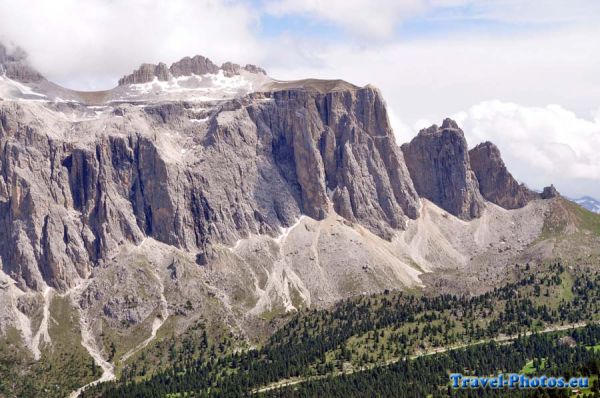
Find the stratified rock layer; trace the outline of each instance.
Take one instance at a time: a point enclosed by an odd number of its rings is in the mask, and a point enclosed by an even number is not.
[[[477,179],[470,166],[467,145],[463,132],[453,120],[445,119],[441,127],[435,125],[423,130],[409,143],[402,146],[407,166],[418,194],[430,200],[453,215],[466,220],[479,217],[484,206],[484,201],[479,191]]]
[[[512,209],[521,208],[534,199],[539,198],[539,194],[529,189],[523,184],[518,183],[507,169],[502,159],[499,149],[492,142],[485,142],[477,146],[469,151],[469,156],[471,168],[474,172],[478,180],[480,192],[485,199],[507,209]]]
[[[140,243],[146,235],[167,244],[195,253],[206,263],[215,243],[233,244],[236,240],[254,234],[278,235],[281,227],[291,226],[302,213],[321,220],[334,209],[350,221],[360,223],[378,235],[388,238],[410,218],[418,217],[418,198],[389,125],[383,101],[378,91],[370,87],[322,93],[298,87],[225,101],[202,114],[205,121],[198,123],[196,108],[184,103],[161,103],[144,106],[119,105],[119,113],[92,120],[83,119],[75,123],[65,119],[39,116],[52,111],[43,104],[11,102],[0,104],[0,229],[6,233],[0,241],[0,254],[3,270],[22,286],[38,289],[46,283],[61,290],[73,286],[77,279],[87,277],[93,267],[106,259],[125,242]]]
[[[168,67],[164,63],[154,64],[143,64],[131,74],[123,77],[119,80],[119,86],[123,86],[131,84],[139,84],[151,82],[155,79],[162,81],[166,81],[173,77],[191,76],[193,75],[200,76],[208,74],[216,74],[222,71],[224,76],[231,77],[239,75],[244,71],[249,73],[266,75],[265,70],[255,65],[249,64],[243,67],[237,64],[230,62],[225,62],[220,68],[209,59],[201,55],[197,55],[193,57],[185,57]]]
[[[137,84],[151,82],[156,78],[160,81],[167,81],[169,78],[169,70],[167,66],[163,63],[159,63],[158,65],[150,64],[143,64],[136,70],[130,75],[124,77],[119,80],[119,85],[133,84]]]
[[[219,68],[209,59],[203,56],[197,55],[192,58],[188,57],[185,57],[179,61],[172,64],[170,68],[171,74],[176,77],[185,76],[189,76],[193,74],[198,75],[202,75],[210,73],[217,73]]]
[[[314,218],[322,218],[327,211],[328,191],[336,211],[349,220],[359,222],[381,236],[389,238],[394,229],[402,228],[407,216],[415,219],[418,215],[418,197],[404,163],[403,155],[395,143],[383,101],[379,92],[371,86],[359,89],[334,91],[322,93],[315,90],[293,89],[279,91],[269,95],[273,101],[247,110],[261,133],[270,135],[275,139],[272,143],[273,152],[287,181],[296,180],[301,189],[304,213]]]

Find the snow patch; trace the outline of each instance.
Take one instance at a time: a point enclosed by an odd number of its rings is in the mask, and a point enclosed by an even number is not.
[[[600,214],[600,201],[588,196],[584,197],[572,200],[572,201],[583,207],[588,210],[592,211],[592,212]]]
[[[0,82],[6,82],[8,86],[17,90],[18,90],[21,95],[26,96],[30,96],[42,98],[47,98],[47,96],[43,94],[33,91],[32,88],[21,83],[6,77],[7,76],[0,76]]]
[[[189,118],[190,122],[195,123],[203,123],[209,120],[211,118],[209,117],[204,117],[206,118],[194,119],[190,119]]]
[[[176,77],[172,77],[166,81],[162,81],[155,77],[151,82],[134,84],[126,86],[125,98],[129,99],[143,97],[166,96],[168,97],[184,95],[186,100],[205,101],[210,101],[227,99],[253,92],[257,87],[263,83],[265,79],[261,79],[251,74],[242,74],[229,77],[224,75],[223,71],[219,70],[216,74],[197,75]]]

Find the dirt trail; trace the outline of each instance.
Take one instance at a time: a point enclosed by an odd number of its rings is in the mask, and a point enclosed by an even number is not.
[[[168,318],[168,303],[164,294],[164,285],[159,275],[153,269],[152,273],[158,283],[160,287],[160,315],[155,318],[152,325],[151,331],[151,335],[145,340],[130,350],[121,357],[120,361],[123,362],[130,358],[130,357],[144,348],[151,342],[155,339],[157,333],[160,328]]]
[[[50,306],[52,298],[52,290],[50,287],[46,286],[42,294],[44,300],[43,309],[43,315],[37,332],[32,336],[29,344],[28,345],[32,352],[36,361],[40,359],[41,355],[41,346],[42,342],[51,343],[51,341],[48,330],[48,324],[50,316]],[[31,336],[31,323],[29,320],[28,327],[28,333],[24,331],[24,338],[27,339],[28,335]],[[23,325],[27,325],[26,321]]]
[[[254,390],[253,394],[264,392],[279,388],[300,384],[308,381],[317,380],[332,376],[335,377],[366,371],[378,367],[390,365],[405,359],[403,358],[394,358],[382,364],[377,364],[354,369],[347,370],[325,375],[301,378],[287,379],[272,383],[264,387]],[[530,331],[523,334],[517,335],[501,336],[491,339],[483,340],[475,342],[448,347],[442,347],[423,352],[418,353],[410,357],[411,360],[416,358],[438,354],[471,346],[488,343],[492,341],[503,343],[507,343],[515,340],[522,336],[530,336],[535,332]],[[585,327],[589,324],[585,322],[580,322],[563,325],[552,326],[536,333],[547,333]]]
[[[79,321],[81,333],[81,344],[87,351],[94,360],[96,364],[102,369],[102,373],[101,377],[81,387],[70,394],[68,398],[77,398],[81,392],[90,387],[100,383],[115,380],[115,366],[104,358],[101,347],[97,343],[93,333],[92,327],[84,311],[79,307],[77,299],[89,284],[91,280],[87,280],[66,291],[62,296],[69,296],[74,304],[79,309]]]
[[[82,339],[81,344],[88,352],[98,366],[100,366],[103,372],[100,378],[95,380],[92,382],[87,384],[72,392],[69,396],[69,398],[77,398],[80,394],[83,391],[87,388],[95,385],[101,383],[113,380],[115,380],[115,374],[114,372],[115,368],[113,364],[105,360],[96,342],[89,324],[86,318],[83,314],[80,314],[80,319],[81,335]]]
[[[103,349],[97,343],[93,333],[92,326],[85,313],[79,308],[81,334],[82,340],[81,344],[88,352],[98,366],[101,367],[103,372],[101,377],[81,387],[70,394],[68,398],[77,398],[81,392],[90,387],[105,382],[115,380],[115,365],[104,358]],[[123,355],[120,359],[121,363],[133,355],[147,346],[152,341],[156,338],[157,333],[160,328],[168,318],[168,303],[165,296],[165,288],[162,280],[156,270],[149,270],[160,286],[160,313],[153,321],[150,336],[142,342]],[[67,291],[64,295],[70,295],[73,301],[75,306],[79,307],[76,300],[82,293],[91,281],[87,280],[77,286]],[[147,240],[145,238],[144,241],[139,247]]]

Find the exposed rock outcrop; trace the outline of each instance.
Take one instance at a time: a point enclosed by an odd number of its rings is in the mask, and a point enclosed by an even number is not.
[[[484,201],[479,191],[477,179],[470,166],[467,145],[463,132],[453,120],[445,119],[441,127],[435,125],[423,130],[409,143],[402,146],[407,166],[418,194],[430,200],[453,215],[466,220],[479,217],[484,206]]]
[[[418,198],[405,165],[402,154],[395,143],[383,101],[379,92],[370,86],[361,89],[329,92],[324,94],[303,89],[282,90],[269,95],[275,101],[248,108],[249,113],[259,129],[269,133],[276,140],[272,143],[275,158],[279,160],[281,168],[288,181],[295,180],[301,188],[304,213],[315,218],[321,218],[327,213],[327,198],[329,193],[336,211],[349,220],[359,222],[381,236],[390,237],[394,229],[402,228],[407,217],[414,218],[418,216]]]
[[[550,199],[561,196],[560,195],[560,194],[556,188],[551,184],[550,186],[544,187],[542,192],[540,196],[541,196],[542,199]]]
[[[118,83],[119,85],[134,84],[138,84],[150,82],[156,78],[160,81],[165,81],[169,80],[170,75],[168,67],[163,63],[159,63],[158,65],[150,64],[143,64],[136,70],[132,74],[125,76],[120,79]]]
[[[240,73],[241,69],[240,65],[233,63],[229,62],[225,62],[221,67],[225,76],[230,77],[241,74]]]
[[[160,81],[166,81],[173,77],[189,76],[196,75],[200,76],[208,74],[217,74],[221,69],[226,77],[232,77],[240,74],[242,70],[250,73],[266,75],[265,70],[252,64],[248,64],[242,68],[240,65],[230,62],[224,62],[220,68],[209,59],[200,55],[192,57],[185,57],[168,67],[164,63],[154,64],[143,64],[131,74],[123,77],[119,80],[119,86],[134,84],[147,83],[152,81],[156,78]]]
[[[523,184],[518,183],[507,169],[502,159],[499,149],[492,142],[484,142],[469,151],[469,156],[471,168],[474,172],[478,180],[480,192],[485,199],[507,209],[512,209],[521,208],[534,199],[539,198],[539,194],[529,189]]]
[[[381,95],[374,88],[366,88],[322,93],[302,88],[254,94],[241,100],[225,101],[209,113],[209,121],[199,126],[191,121],[194,111],[179,103],[161,103],[140,108],[120,104],[123,116],[110,116],[111,124],[101,119],[73,123],[59,119],[44,119],[36,116],[39,105],[9,103],[1,105],[0,229],[7,232],[6,239],[0,239],[0,257],[5,271],[22,286],[38,289],[46,283],[59,289],[66,289],[89,274],[92,268],[103,261],[124,242],[138,243],[146,236],[199,255],[205,264],[212,255],[211,245],[218,243],[230,244],[250,234],[278,235],[281,227],[292,225],[302,213],[322,220],[333,208],[349,220],[360,223],[382,237],[390,238],[395,230],[403,227],[408,217],[417,218],[419,203],[400,150],[395,144]],[[178,137],[167,143],[168,136]]]
[[[198,75],[202,75],[210,73],[213,74],[218,72],[219,68],[209,59],[199,55],[197,55],[192,58],[188,57],[181,58],[181,60],[172,64],[170,68],[171,74],[176,77],[185,76],[189,76],[193,74]]]
[[[266,75],[266,71],[262,68],[255,65],[249,64],[243,67],[237,64],[229,62],[225,62],[220,68],[223,72],[225,76],[230,77],[237,75],[239,75],[242,70],[252,73],[257,74],[261,74]]]
[[[262,68],[252,64],[247,64],[243,69],[251,73],[260,74],[266,75],[267,74],[265,70],[265,69]]]

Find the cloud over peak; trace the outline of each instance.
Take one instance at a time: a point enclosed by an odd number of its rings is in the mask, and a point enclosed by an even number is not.
[[[81,82],[87,81],[89,88],[107,88],[117,83],[115,77],[128,72],[142,62],[174,61],[186,55],[193,55],[205,50],[210,50],[210,54],[203,54],[220,61],[255,62],[261,53],[261,47],[252,32],[258,23],[258,16],[252,7],[247,3],[215,0],[174,0],[166,2],[143,0],[122,1],[116,0],[59,0],[55,1],[31,0],[27,4],[6,0],[0,0],[0,13],[3,17],[0,26],[0,40],[21,46],[28,51],[33,65],[50,78],[68,86],[81,86]]]
[[[489,140],[497,144],[511,170],[517,178],[530,184],[537,188],[553,183],[575,197],[589,193],[600,198],[600,151],[600,120],[581,117],[559,105],[550,105],[543,107],[524,106],[513,103],[497,101],[482,102],[453,116],[462,125],[470,146]]]
[[[438,123],[446,116],[458,113],[471,147],[484,140],[496,142],[517,178],[537,188],[555,181],[561,190],[573,196],[589,193],[600,198],[600,158],[592,149],[600,147],[600,53],[599,2],[594,0],[546,0],[542,1],[502,0],[329,0],[176,0],[165,2],[146,0],[30,0],[25,7],[22,2],[0,0],[0,41],[21,45],[29,54],[33,65],[51,80],[75,89],[103,89],[113,87],[119,78],[145,62],[172,62],[186,55],[203,54],[218,63],[226,61],[261,64],[274,78],[291,80],[309,77],[344,79],[358,85],[370,83],[380,88],[387,102],[391,120],[399,142],[407,142],[427,120]]]

